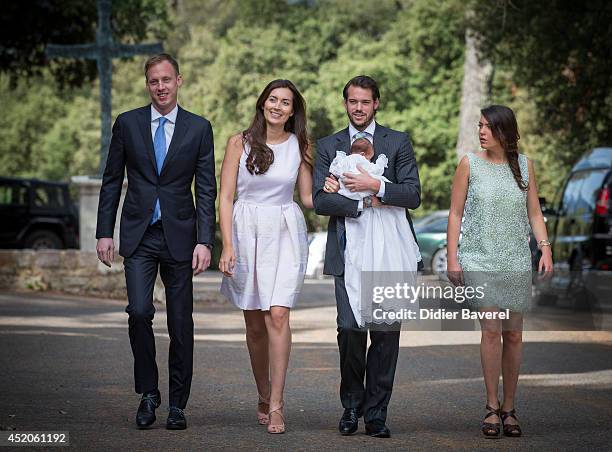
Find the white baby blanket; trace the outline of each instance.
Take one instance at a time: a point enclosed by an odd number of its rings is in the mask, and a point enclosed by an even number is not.
[[[391,272],[404,272],[404,278],[408,284],[416,284],[417,262],[420,258],[419,250],[408,222],[404,208],[393,206],[364,209],[358,218],[345,217],[346,240],[344,281],[352,310],[358,325],[362,326],[367,322],[372,322],[372,312],[371,293],[363,297],[366,303],[362,303],[361,285],[363,272],[381,272],[381,280],[385,279],[382,273]],[[357,168],[358,164],[373,177],[391,183],[382,175],[389,159],[383,154],[379,155],[375,163],[370,162],[360,154],[347,155],[339,150],[330,167],[330,172],[338,177],[340,182],[340,194],[349,198],[358,200],[373,194],[365,192],[350,192],[344,185],[343,180],[345,172],[360,174]],[[391,304],[385,302],[384,308],[388,311]],[[376,274],[370,274],[368,279],[372,283],[371,275],[376,280]],[[416,300],[410,307],[416,307]],[[401,307],[403,303],[398,303],[397,308]]]

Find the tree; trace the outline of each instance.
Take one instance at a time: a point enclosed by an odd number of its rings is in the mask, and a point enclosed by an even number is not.
[[[463,77],[458,137],[456,146],[457,160],[459,161],[467,153],[476,151],[479,147],[478,134],[474,131],[480,116],[480,111],[484,105],[489,94],[487,90],[492,72],[492,67],[489,61],[484,61],[478,53],[477,44],[479,37],[469,27],[465,33],[465,56],[463,70]]]
[[[45,56],[45,48],[48,43],[63,44],[80,44],[94,41],[97,17],[96,1],[92,0],[34,0],[26,3],[13,1],[3,5],[3,12],[0,18],[0,71],[9,75],[10,82],[13,87],[19,78],[40,75],[47,65],[60,86],[68,85],[77,86],[97,78],[96,62],[78,60],[56,61],[49,65]],[[159,39],[163,39],[170,24],[168,18],[165,3],[152,0],[114,0],[113,5],[113,28],[117,39],[136,41],[142,40],[150,34]]]
[[[577,160],[584,151],[597,145],[612,145],[612,129],[609,125],[612,121],[612,74],[609,70],[609,63],[612,59],[612,5],[606,0],[587,0],[580,2],[569,0],[489,0],[485,2],[476,2],[475,13],[470,25],[484,37],[479,48],[483,55],[492,60],[496,66],[511,74],[510,88],[515,94],[523,88],[535,106],[535,115],[531,118],[535,123],[534,132],[544,136],[551,147],[547,153],[553,154],[566,168]]]
[[[448,206],[451,179],[455,166],[455,153],[464,58],[465,8],[461,0],[449,0],[439,5],[426,0],[357,0],[319,1],[311,7],[307,1],[295,5],[269,0],[242,8],[243,0],[181,0],[171,12],[173,22],[179,25],[171,30],[167,40],[168,47],[179,59],[184,80],[179,97],[182,106],[211,120],[214,128],[218,172],[228,137],[246,128],[253,116],[256,98],[266,84],[274,78],[287,78],[294,81],[307,100],[310,133],[313,141],[347,126],[347,119],[342,104],[342,88],[350,78],[363,73],[373,76],[380,83],[382,102],[377,118],[382,124],[409,133],[413,142],[422,183],[423,202],[416,215]],[[84,83],[81,87],[65,86],[62,93],[54,88],[52,73],[43,68],[40,75],[17,79],[15,91],[0,90],[0,101],[9,116],[21,118],[0,129],[0,167],[4,174],[27,175],[64,180],[74,173],[88,174],[95,170],[95,139],[99,131],[96,119],[97,81]],[[140,61],[115,61],[113,108],[114,115],[148,103]],[[326,219],[306,210],[309,229],[324,227]],[[258,13],[282,4],[280,17]],[[0,76],[0,81],[8,86],[8,75]],[[212,13],[221,4],[223,10],[217,15]]]

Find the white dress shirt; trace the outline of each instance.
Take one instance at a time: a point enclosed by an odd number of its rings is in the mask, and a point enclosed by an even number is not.
[[[178,105],[175,106],[168,114],[164,115],[158,112],[151,103],[151,131],[153,143],[155,140],[155,134],[159,125],[159,118],[163,116],[167,119],[164,125],[165,139],[166,149],[166,154],[167,154],[174,132],[178,109]],[[161,211],[161,205],[160,207],[160,220],[164,214]]]
[[[156,131],[159,125],[159,118],[163,116],[167,119],[164,126],[165,136],[166,150],[167,154],[173,135],[177,116],[178,108],[177,104],[168,114],[164,115],[158,112],[151,103],[151,129],[152,139],[154,142]]]
[[[355,128],[352,123],[349,123],[349,132],[351,140],[351,144],[355,141],[354,138],[355,134],[359,133],[360,132],[365,132],[369,134],[369,138],[368,136],[369,141],[373,143],[373,138],[375,130],[376,125],[375,121],[373,121],[362,131],[360,131]]]
[[[362,131],[357,130],[352,123],[349,123],[349,132],[351,143],[351,146],[354,141],[354,135],[360,132],[364,132],[368,133],[367,139],[373,144],[373,140],[376,124],[376,123],[373,119],[370,124]],[[380,187],[376,197],[381,198],[385,195],[385,182],[381,180],[380,183]],[[358,211],[363,211],[363,200],[360,200],[358,204]]]

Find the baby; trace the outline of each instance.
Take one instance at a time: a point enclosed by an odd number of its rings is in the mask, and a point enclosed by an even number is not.
[[[345,285],[353,313],[359,326],[373,322],[371,298],[365,297],[362,301],[361,292],[362,272],[382,272],[364,274],[370,279],[377,274],[382,276],[386,272],[403,272],[405,280],[410,280],[409,284],[416,284],[417,261],[421,258],[419,250],[406,216],[405,208],[387,205],[382,207],[363,209],[360,216],[356,218],[345,217],[346,242],[345,257]],[[371,176],[388,184],[392,183],[383,174],[389,159],[383,154],[378,156],[375,163],[370,162],[375,154],[374,146],[367,138],[354,140],[350,154],[338,151],[330,166],[329,172],[337,177],[340,185],[338,194],[354,200],[361,200],[376,193],[368,192],[352,192],[344,186],[344,173],[360,174],[358,165]],[[410,308],[414,309],[416,305],[412,304]]]
[[[365,159],[368,164],[374,156],[374,148],[372,143],[366,138],[359,138],[354,141],[351,147],[351,155],[362,155]]]
[[[332,162],[329,171],[339,180],[340,186],[338,193],[350,199],[357,200],[361,200],[366,197],[374,195],[376,193],[368,192],[352,192],[345,187],[343,174],[348,173],[361,174],[356,166],[359,166],[371,176],[387,183],[391,183],[383,175],[384,171],[388,163],[387,157],[383,154],[379,155],[375,163],[370,162],[375,153],[373,145],[367,138],[361,138],[354,141],[351,147],[351,152],[349,156],[345,152],[337,151],[336,156]]]

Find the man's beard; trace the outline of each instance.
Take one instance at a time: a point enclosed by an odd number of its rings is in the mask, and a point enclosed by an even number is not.
[[[376,110],[375,109],[371,115],[372,116],[367,116],[363,122],[362,125],[357,125],[353,120],[352,116],[349,114],[346,115],[349,117],[349,121],[353,126],[354,127],[359,130],[360,129],[362,130],[366,128],[374,119],[376,114]]]

